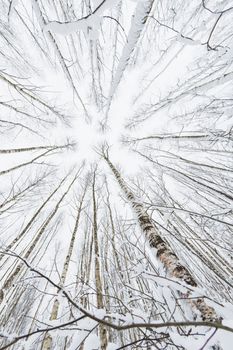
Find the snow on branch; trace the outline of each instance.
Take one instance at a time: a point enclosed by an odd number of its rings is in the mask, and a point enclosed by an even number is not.
[[[79,30],[86,31],[88,27],[92,27],[90,28],[96,27],[98,28],[101,18],[102,17],[104,12],[110,8],[115,7],[118,3],[118,1],[110,0],[103,0],[96,8],[92,13],[77,20],[78,21],[66,22],[52,21],[48,23],[44,26],[44,31],[46,32],[50,31],[57,34],[67,35],[74,32],[79,31]]]

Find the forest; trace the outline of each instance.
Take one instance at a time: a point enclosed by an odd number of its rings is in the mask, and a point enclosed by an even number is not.
[[[233,350],[233,60],[233,0],[0,0],[0,350]]]

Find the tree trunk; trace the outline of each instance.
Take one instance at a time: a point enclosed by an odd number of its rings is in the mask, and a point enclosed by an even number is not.
[[[142,231],[149,243],[149,246],[156,249],[156,256],[162,263],[170,275],[170,276],[178,279],[185,283],[189,286],[193,287],[197,287],[197,284],[194,278],[188,270],[180,261],[177,255],[173,252],[171,248],[165,240],[160,235],[157,227],[153,223],[149,216],[146,212],[143,206],[136,198],[123,179],[119,172],[111,162],[107,154],[104,152],[104,158],[114,175],[120,187],[137,215],[138,223]],[[203,298],[200,298],[196,300],[189,300],[190,304],[196,308],[200,313],[203,321],[220,321],[220,319],[213,308],[207,305]],[[189,293],[188,297],[191,297],[191,293]]]

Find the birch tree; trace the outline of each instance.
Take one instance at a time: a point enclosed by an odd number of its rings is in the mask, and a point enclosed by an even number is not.
[[[232,342],[233,327],[232,204],[233,196],[232,125],[232,48],[232,1],[204,0],[185,1],[83,0],[2,0],[0,4],[0,218],[0,349],[63,350],[172,349],[187,350],[195,349],[229,350]]]

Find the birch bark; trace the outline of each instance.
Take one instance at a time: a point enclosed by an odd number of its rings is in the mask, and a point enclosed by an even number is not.
[[[139,225],[142,231],[149,243],[149,246],[156,249],[156,256],[162,263],[170,275],[171,276],[181,280],[183,282],[192,287],[197,287],[197,283],[194,278],[186,267],[182,263],[165,240],[161,236],[157,227],[153,223],[149,216],[146,212],[143,205],[138,201],[136,197],[133,193],[129,188],[119,172],[110,160],[106,151],[103,156],[115,177],[121,189],[130,203],[137,217]],[[193,308],[197,309],[200,313],[203,321],[220,321],[220,317],[218,316],[216,312],[213,308],[206,304],[204,298],[200,298],[196,300],[189,300],[189,302]],[[191,297],[191,292],[188,296]]]

